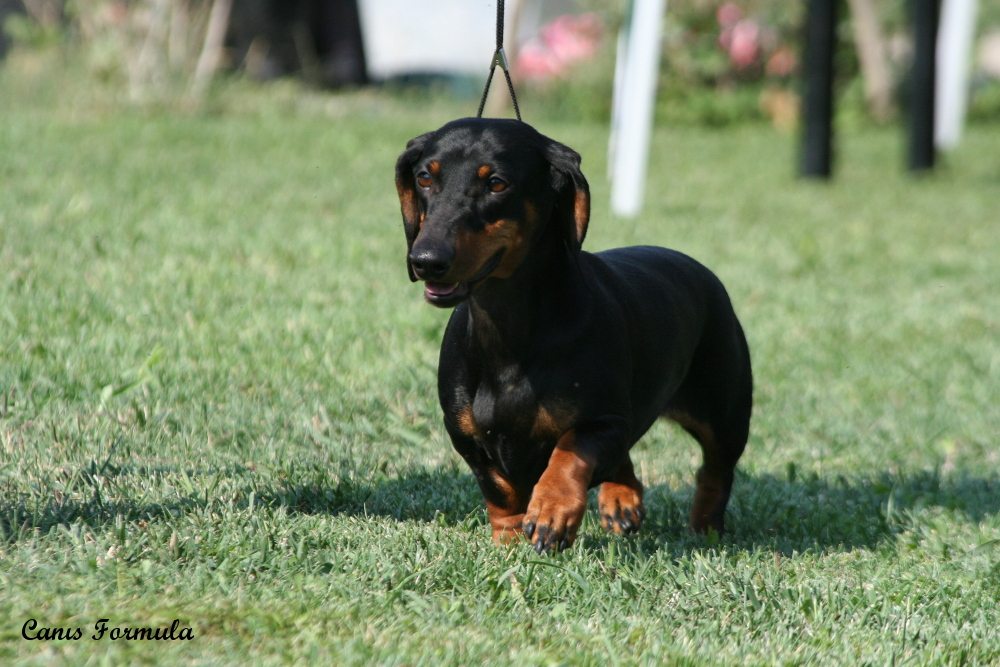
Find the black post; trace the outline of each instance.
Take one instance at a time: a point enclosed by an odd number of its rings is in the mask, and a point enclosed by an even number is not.
[[[912,171],[932,170],[935,160],[934,133],[935,114],[936,48],[939,18],[939,0],[910,0],[914,39],[914,53],[910,80],[909,109],[909,140],[908,167]]]
[[[321,82],[332,87],[366,84],[368,80],[358,4],[357,0],[312,0],[310,21],[318,59],[322,65]]]
[[[836,42],[837,5],[839,0],[808,0],[803,57],[803,128],[800,174],[807,177],[829,178],[832,172],[833,114],[833,98],[834,54]]]

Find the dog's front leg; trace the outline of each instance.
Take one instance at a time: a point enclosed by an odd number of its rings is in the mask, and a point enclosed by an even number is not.
[[[517,539],[521,534],[527,494],[521,494],[504,475],[494,468],[487,468],[477,473],[483,493],[492,530],[493,541],[499,545],[507,544]]]
[[[620,451],[624,437],[617,426],[583,427],[579,425],[562,434],[551,455],[547,466],[533,490],[523,521],[523,530],[538,552],[557,551],[569,547],[574,541],[586,509],[587,493],[596,470],[603,467],[602,452]]]

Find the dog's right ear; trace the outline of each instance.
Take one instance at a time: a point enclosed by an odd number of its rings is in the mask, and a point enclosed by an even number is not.
[[[395,181],[400,204],[407,244],[407,269],[412,282],[417,280],[409,259],[409,254],[419,230],[421,210],[414,179],[413,168],[415,164],[420,158],[433,132],[429,132],[414,138],[408,142],[405,149],[397,160],[395,170]]]

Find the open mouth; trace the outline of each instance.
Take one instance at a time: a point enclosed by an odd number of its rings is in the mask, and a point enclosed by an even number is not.
[[[440,307],[447,307],[454,306],[468,297],[476,285],[489,276],[498,265],[506,249],[501,249],[492,256],[473,277],[465,281],[451,283],[425,282],[425,300],[431,304]]]
[[[443,283],[425,282],[425,298],[429,303],[439,306],[447,306],[455,304],[467,297],[470,291],[467,283]]]

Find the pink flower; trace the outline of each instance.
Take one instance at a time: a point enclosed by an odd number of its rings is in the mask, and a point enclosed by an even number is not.
[[[743,13],[739,6],[732,2],[726,2],[718,8],[716,15],[719,25],[725,29],[733,26],[743,17]]]
[[[517,55],[516,67],[519,78],[534,79],[545,79],[560,75],[565,67],[538,41],[532,40],[520,48]]]
[[[743,69],[752,65],[757,59],[759,53],[760,39],[760,28],[753,20],[745,19],[740,21],[733,26],[729,35],[728,45],[723,44],[727,49],[732,64],[739,69]]]
[[[600,18],[596,14],[588,13],[577,16],[571,15],[559,16],[541,29],[540,35],[524,44],[518,52],[516,66],[519,76],[529,78],[542,79],[560,75],[573,63],[592,57],[598,48],[603,28]]]

